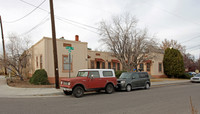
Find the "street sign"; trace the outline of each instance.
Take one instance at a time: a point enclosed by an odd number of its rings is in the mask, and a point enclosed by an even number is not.
[[[67,49],[70,54],[72,49],[73,51],[74,49],[74,47],[67,46],[66,49]]]
[[[75,50],[73,49],[75,48],[68,46],[65,48],[68,50],[69,54],[69,77],[70,79],[70,75],[71,67],[70,65],[71,61],[71,50]]]

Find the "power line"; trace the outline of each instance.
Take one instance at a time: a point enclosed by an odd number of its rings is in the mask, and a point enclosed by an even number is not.
[[[79,25],[74,24],[66,21],[67,20],[63,20],[61,19],[56,17],[56,19],[57,19],[63,22],[76,26],[85,30],[92,32],[96,34],[100,34],[96,32],[88,29]]]
[[[180,43],[183,43],[188,42],[194,40],[192,39],[200,38],[200,34],[199,36],[194,37]]]
[[[188,50],[198,47],[200,47],[199,43],[198,45],[185,49]]]
[[[42,21],[32,28],[26,32],[23,33],[19,36],[23,36],[31,32],[32,31],[45,23],[49,20],[48,16],[50,15],[48,13],[47,17],[46,15],[44,19],[42,19]]]
[[[20,18],[12,21],[4,21],[7,23],[14,23],[23,19],[28,16],[41,6],[46,0],[45,0],[37,6],[36,5],[36,9],[35,7],[32,11]],[[24,0],[19,0],[22,1]]]
[[[61,19],[62,17],[63,20],[67,20],[67,21],[81,25],[86,27],[98,30],[98,28],[93,27],[89,25],[85,24],[75,21],[68,19],[67,19],[64,17],[59,16],[55,15],[56,18],[59,19],[57,18]],[[25,3],[31,6],[36,7],[38,7],[34,5],[25,1],[21,0],[20,1]],[[37,8],[46,12],[51,13],[49,11],[39,7]]]
[[[32,4],[27,2],[23,0],[19,0],[22,2],[34,7],[39,7],[37,8],[46,12],[51,13],[49,11],[44,9]]]
[[[200,25],[200,23],[194,22],[189,20],[184,17],[183,17],[180,15],[175,14],[177,13],[171,12],[169,10],[159,7],[156,6],[148,3],[147,2],[143,2],[144,4],[149,5],[150,5],[163,11],[168,13],[169,14],[170,14],[181,19],[194,24],[197,25],[197,24]]]

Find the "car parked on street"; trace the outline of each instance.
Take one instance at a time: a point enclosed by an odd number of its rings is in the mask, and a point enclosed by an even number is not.
[[[101,90],[105,90],[106,92],[106,93],[110,94],[114,92],[114,89],[117,85],[117,78],[115,77],[115,73],[113,69],[82,69],[84,70],[79,70],[77,77],[73,78],[69,78],[63,79],[61,81],[61,87],[63,88],[63,92],[67,95],[71,95],[72,94],[76,97],[78,98],[83,96],[84,94],[84,92],[92,91],[96,91],[98,92]]]
[[[196,74],[195,76],[191,77],[191,80],[190,78],[191,82],[200,82],[200,74]]]
[[[118,82],[117,87],[118,90],[125,90],[129,92],[130,91],[133,89],[141,88],[148,89],[149,89],[151,85],[150,80],[150,78],[147,72],[125,72],[123,73],[122,73],[117,81]]]

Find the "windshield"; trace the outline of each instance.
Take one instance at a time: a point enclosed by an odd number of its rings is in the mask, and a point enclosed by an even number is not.
[[[200,74],[196,74],[198,75],[195,75],[195,77],[200,77]]]
[[[77,77],[87,77],[88,75],[88,71],[79,71],[77,75]]]
[[[133,77],[130,75],[133,73],[122,73],[119,78],[120,79],[125,79]]]

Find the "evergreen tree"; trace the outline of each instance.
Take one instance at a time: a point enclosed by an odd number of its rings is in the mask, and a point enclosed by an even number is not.
[[[174,78],[178,78],[184,74],[184,66],[183,57],[180,52],[179,50],[175,49],[171,48],[173,49],[167,48],[165,51],[163,62],[164,69],[164,73],[170,78],[172,77]]]

